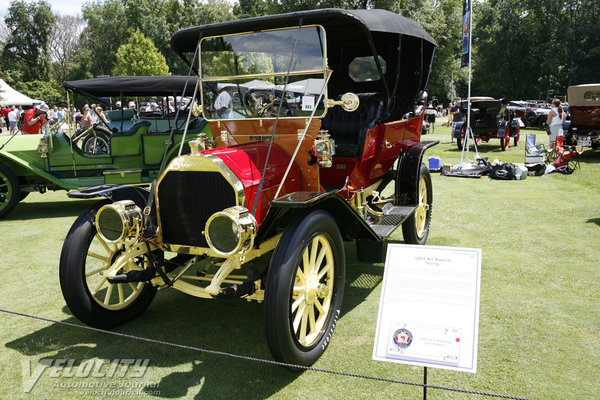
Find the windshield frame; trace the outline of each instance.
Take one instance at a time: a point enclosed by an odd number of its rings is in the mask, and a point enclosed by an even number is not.
[[[327,81],[327,75],[332,72],[328,69],[327,48],[327,38],[325,28],[319,24],[309,24],[311,25],[293,26],[279,28],[240,32],[222,35],[218,35],[203,37],[198,44],[200,50],[198,60],[198,82],[200,86],[201,109],[202,115],[206,121],[242,121],[283,119],[304,119],[309,118],[305,115],[297,116],[271,116],[240,118],[212,118],[209,112],[205,112],[205,96],[203,95],[205,88],[204,82],[217,82],[264,78],[269,77],[301,76],[312,75],[316,79],[322,79],[324,85]],[[202,72],[202,45],[205,40],[267,32],[280,31],[295,29],[306,29],[318,27],[321,33],[322,62],[323,61],[322,69],[310,70],[301,70],[286,72],[280,72],[217,76],[203,77]],[[322,94],[323,109],[321,114],[315,116],[315,118],[321,118],[325,116],[327,112],[327,107],[325,106],[327,99],[327,87],[324,87]],[[291,86],[294,82],[289,83]]]

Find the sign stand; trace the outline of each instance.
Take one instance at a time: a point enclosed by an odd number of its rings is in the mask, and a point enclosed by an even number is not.
[[[424,382],[423,391],[423,400],[426,400],[427,398],[427,368],[425,365],[424,370],[424,379],[423,384]]]

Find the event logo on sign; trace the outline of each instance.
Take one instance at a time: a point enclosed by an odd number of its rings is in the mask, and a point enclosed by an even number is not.
[[[403,328],[396,330],[393,336],[393,342],[395,346],[399,349],[403,349],[409,347],[412,342],[413,338],[411,332],[404,328]]]

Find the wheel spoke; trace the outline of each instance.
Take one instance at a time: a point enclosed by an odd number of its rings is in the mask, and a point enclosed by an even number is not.
[[[313,272],[316,266],[315,262],[316,262],[317,253],[319,245],[319,238],[315,237],[312,241],[310,249],[311,252],[310,257],[310,265],[311,269],[310,272],[311,274]]]
[[[315,311],[315,307],[313,306],[312,305],[309,309],[309,323],[310,333],[314,333],[317,329],[316,330]]]
[[[105,265],[101,267],[89,272],[85,274],[86,279],[87,278],[102,271],[107,269],[108,267],[108,265]]]
[[[323,306],[319,300],[317,299],[314,303],[320,314],[320,315],[324,315],[325,313],[325,308],[324,310]]]
[[[130,286],[134,293],[138,293],[140,289],[139,288],[139,287],[130,282],[129,281],[129,286]]]
[[[120,283],[118,284],[117,284],[119,300],[119,304],[123,304],[124,302],[124,296],[123,287],[121,283]]]
[[[106,305],[109,305],[110,303],[110,298],[112,294],[112,290],[114,285],[110,284],[109,284],[105,295],[104,302],[102,302]]]
[[[331,269],[333,265],[329,263],[322,268],[317,277],[319,281],[330,269]]]
[[[298,332],[298,328],[299,328],[302,317],[303,314],[306,307],[306,303],[302,302],[295,315],[293,323],[294,331],[294,332]]]
[[[99,290],[100,290],[103,285],[107,280],[107,278],[105,277],[103,277],[94,290],[91,293],[93,297]]]
[[[291,309],[292,315],[304,301],[304,297],[301,296],[292,303]]]
[[[304,343],[306,338],[306,332],[308,319],[309,309],[308,307],[304,307],[302,314],[300,329],[299,336],[298,338],[301,343]]]
[[[302,274],[303,278],[309,275],[310,274],[310,270],[309,253],[309,248],[306,248],[303,253],[302,256],[302,262],[303,268],[301,272],[299,267],[298,271]]]
[[[96,253],[89,250],[88,249],[87,255],[94,258],[107,262],[108,262],[109,259],[108,256],[104,256]]]
[[[322,246],[318,256],[316,262],[314,266],[315,270],[313,271],[318,272],[318,269],[322,263],[325,256],[328,250],[328,248],[326,244],[322,244]]]

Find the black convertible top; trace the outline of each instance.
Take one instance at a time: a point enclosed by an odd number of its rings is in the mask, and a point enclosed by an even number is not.
[[[419,24],[410,19],[386,10],[374,9],[346,10],[332,9],[311,10],[230,21],[189,28],[178,31],[171,36],[171,45],[174,51],[180,55],[184,53],[194,52],[201,34],[203,37],[286,27],[298,25],[299,19],[303,18],[303,25],[318,24],[323,26],[327,32],[336,31],[349,33],[358,29],[364,32],[372,32],[387,33],[411,36],[425,40],[435,46],[436,42]]]
[[[181,95],[187,81],[187,86],[185,96],[192,96],[197,80],[197,76],[188,77],[184,76],[168,75],[170,76],[123,76],[96,78],[84,80],[64,81],[62,84],[65,88],[99,97],[138,96]]]

